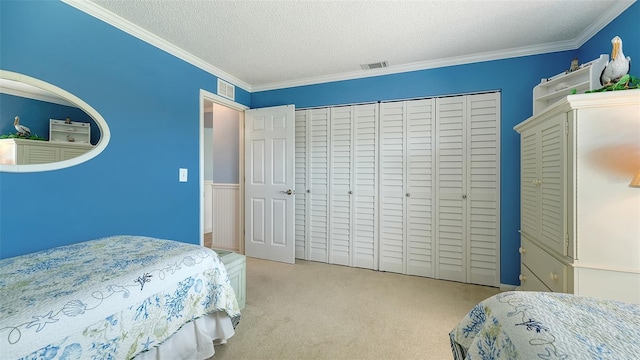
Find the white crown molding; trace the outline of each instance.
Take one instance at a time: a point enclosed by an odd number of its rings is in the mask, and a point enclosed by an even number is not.
[[[72,107],[76,107],[76,105],[58,96],[43,90],[27,84],[14,81],[2,78],[0,78],[0,93],[21,97],[36,100]]]
[[[323,83],[387,75],[430,69],[461,65],[480,62],[490,61],[555,52],[570,50],[574,50],[579,47],[572,41],[566,41],[529,47],[515,48],[505,50],[475,54],[468,56],[453,57],[413,63],[372,70],[360,70],[351,72],[282,82],[252,86],[252,91],[256,92]]]
[[[454,57],[414,63],[372,70],[360,70],[351,72],[257,85],[251,85],[235,77],[166,41],[113,13],[89,1],[77,0],[61,0],[61,1],[105,22],[156,47],[243,89],[251,93],[255,92],[282,89],[287,88],[386,75],[460,65],[480,62],[491,61],[563,51],[576,50],[623,12],[635,2],[635,0],[617,1],[613,3],[609,10],[574,40],[498,51],[475,54],[468,56]]]
[[[166,52],[218,77],[239,87],[247,91],[251,92],[251,85],[233,76],[195,56],[138,26],[131,23],[125,19],[89,1],[77,0],[60,0],[63,2],[98,19],[115,27]]]
[[[615,3],[608,7],[607,12],[603,13],[598,20],[599,21],[593,23],[575,39],[576,44],[576,48],[579,48],[606,26],[630,7],[637,0],[629,0],[625,1],[620,1]]]

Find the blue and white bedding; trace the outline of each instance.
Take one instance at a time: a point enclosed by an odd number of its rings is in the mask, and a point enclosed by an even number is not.
[[[591,298],[562,293],[520,292],[515,291],[498,294],[476,305],[469,313],[450,333],[452,351],[455,360],[470,359],[616,359],[640,359],[640,305]]]
[[[174,241],[135,236],[115,236],[51,249],[17,257],[0,260],[0,352],[3,359],[129,359],[163,342],[188,322],[207,314],[223,310],[232,320],[234,327],[239,321],[240,313],[233,289],[224,266],[215,252],[203,247]]]

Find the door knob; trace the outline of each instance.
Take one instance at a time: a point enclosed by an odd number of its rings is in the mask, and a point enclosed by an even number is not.
[[[292,195],[294,192],[290,189],[286,190],[288,191],[280,191],[280,193],[283,193],[288,195]]]

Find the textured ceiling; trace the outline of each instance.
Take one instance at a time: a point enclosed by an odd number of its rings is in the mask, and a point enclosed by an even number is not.
[[[232,81],[253,91],[317,82],[426,68],[554,51],[576,49],[630,5],[633,0],[611,1],[596,0],[586,1],[565,0],[501,1],[492,0],[454,1],[225,1],[90,0],[105,14],[126,20],[232,77]],[[359,65],[388,60],[389,68],[378,70],[362,70]],[[610,44],[603,44],[603,54],[609,50]],[[72,5],[78,1],[65,0]]]

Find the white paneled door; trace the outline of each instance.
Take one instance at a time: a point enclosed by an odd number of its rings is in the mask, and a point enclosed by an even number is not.
[[[294,115],[295,109],[293,105],[245,110],[245,252],[247,256],[289,263],[294,263],[295,240],[294,235],[294,216],[295,202],[294,179]]]

